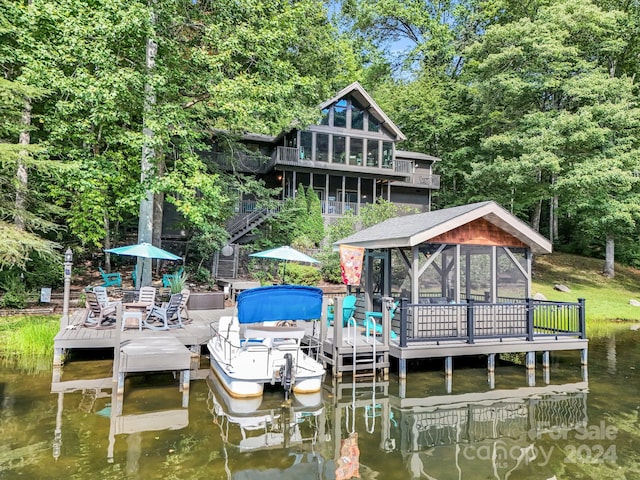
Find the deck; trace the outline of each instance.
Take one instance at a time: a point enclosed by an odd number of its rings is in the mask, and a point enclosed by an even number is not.
[[[220,316],[232,314],[233,309],[220,309],[218,310],[190,310],[189,316],[192,321],[181,329],[173,329],[161,332],[146,329],[140,330],[132,328],[128,328],[123,331],[119,331],[114,328],[102,330],[82,327],[82,320],[83,310],[78,310],[72,313],[69,322],[69,328],[63,325],[54,339],[54,349],[77,349],[114,348],[118,339],[122,342],[134,339],[158,337],[161,333],[173,336],[186,346],[201,345],[206,344],[210,337],[209,324],[213,321],[218,320]]]
[[[535,354],[541,351],[543,365],[549,362],[549,351],[577,350],[581,352],[581,363],[586,366],[588,342],[585,333],[584,302],[543,302],[529,299],[513,302],[489,303],[472,301],[462,304],[433,305],[401,303],[393,318],[384,318],[379,325],[382,331],[369,336],[362,326],[354,331],[346,327],[335,329],[323,318],[317,330],[307,329],[307,343],[319,345],[319,359],[332,370],[333,376],[339,378],[345,373],[351,373],[355,376],[378,373],[387,379],[392,358],[397,359],[400,380],[405,379],[407,374],[407,361],[416,359],[445,358],[445,375],[451,376],[454,357],[483,355],[488,357],[488,370],[494,370],[495,356],[504,353],[527,353],[527,370],[535,370]],[[192,379],[197,371],[202,347],[210,338],[210,323],[217,321],[223,316],[235,314],[235,307],[215,310],[190,310],[190,322],[182,328],[163,331],[129,328],[121,332],[119,328],[99,330],[82,326],[82,311],[73,312],[68,326],[62,325],[54,341],[54,384],[60,383],[63,351],[74,349],[114,348],[118,345],[144,345],[150,348],[139,350],[147,352],[127,367],[127,372],[152,371],[170,368],[184,372],[183,364],[185,350],[190,352]],[[166,355],[172,360],[159,362],[152,356],[163,355],[163,346],[157,345],[160,354],[151,348],[160,338],[170,339],[172,353]],[[53,385],[54,390],[65,389],[59,385]]]

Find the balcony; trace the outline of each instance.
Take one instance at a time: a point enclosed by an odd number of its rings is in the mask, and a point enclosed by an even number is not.
[[[434,189],[440,189],[440,176],[431,174],[429,170],[417,168],[412,160],[397,159],[393,161],[392,168],[382,167],[384,168],[361,165],[350,165],[338,163],[331,163],[323,161],[315,161],[308,158],[300,158],[300,152],[299,148],[278,146],[274,163],[277,165],[283,165],[300,167],[312,169],[329,170],[346,174],[352,173],[356,176],[365,173],[374,175],[393,180],[392,185]]]

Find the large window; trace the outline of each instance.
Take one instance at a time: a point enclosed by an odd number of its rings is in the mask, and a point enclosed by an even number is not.
[[[312,133],[310,132],[302,131],[300,137],[301,137],[300,142],[300,159],[311,159],[313,150],[312,141]]]
[[[329,125],[330,109],[328,108],[326,108],[322,110],[322,117],[320,123],[320,125]]]
[[[316,150],[315,161],[322,161],[327,162],[329,157],[329,136],[326,134],[317,133],[316,138]]]
[[[391,142],[383,142],[382,157],[382,168],[393,168],[393,146]]]
[[[347,122],[347,99],[341,99],[335,104],[334,109],[334,127],[339,127],[346,128]]]
[[[363,140],[359,138],[350,138],[350,146],[349,165],[362,165],[363,153]]]
[[[378,167],[379,149],[379,142],[376,140],[367,140],[367,166],[372,167]]]
[[[360,104],[354,99],[351,99],[351,106],[350,104],[351,112],[351,129],[362,130],[364,127],[364,110]]]
[[[380,123],[374,116],[370,115],[368,117],[368,130],[371,132],[379,132],[380,130]]]
[[[337,163],[344,164],[345,162],[346,149],[345,146],[345,136],[333,136],[333,153],[332,162]]]

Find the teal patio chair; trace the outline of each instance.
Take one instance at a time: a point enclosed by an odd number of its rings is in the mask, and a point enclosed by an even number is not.
[[[133,269],[131,276],[132,280],[132,283],[134,287],[134,289],[137,289],[137,264],[136,264]]]
[[[99,266],[99,271],[102,277],[103,281],[102,287],[107,287],[111,286],[120,287],[122,286],[122,281],[121,274],[118,272],[111,273],[107,273]]]
[[[349,295],[344,298],[342,304],[342,314],[343,326],[346,326],[355,313],[356,307],[356,295]],[[328,325],[333,325],[334,319],[334,315],[335,307],[330,305],[327,317]]]
[[[374,329],[376,334],[382,334],[382,325],[375,320],[382,320],[382,312],[366,311],[363,326],[367,329],[367,333],[371,334]],[[393,319],[396,311],[399,305],[400,301],[395,301],[389,313],[391,321]],[[392,329],[390,332],[390,339],[397,339],[398,337],[396,333]]]
[[[180,267],[175,273],[171,274],[163,274],[162,283],[163,287],[166,288],[170,288],[171,286],[171,281],[172,281],[181,277],[184,271],[184,267]]]

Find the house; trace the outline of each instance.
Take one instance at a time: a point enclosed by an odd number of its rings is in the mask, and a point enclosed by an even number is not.
[[[319,123],[302,129],[293,129],[274,137],[246,133],[242,139],[243,150],[231,152],[218,144],[214,150],[214,160],[224,168],[255,175],[264,180],[268,187],[282,187],[281,200],[294,197],[299,184],[306,189],[311,186],[321,201],[323,215],[327,223],[348,211],[358,213],[363,205],[375,202],[379,198],[423,212],[430,210],[433,191],[440,188],[440,177],[433,173],[433,166],[440,159],[426,154],[401,150],[396,146],[406,138],[397,126],[386,115],[359,83],[355,81],[319,106],[322,115]],[[240,242],[270,214],[266,211],[257,211],[255,199],[245,196],[237,210],[237,215],[229,225],[230,243]]]

